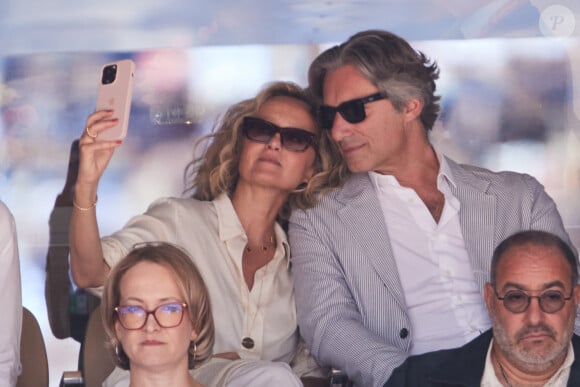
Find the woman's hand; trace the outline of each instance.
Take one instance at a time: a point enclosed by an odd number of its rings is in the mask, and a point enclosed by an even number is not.
[[[78,175],[76,184],[81,186],[90,187],[96,191],[96,187],[113,154],[115,149],[121,144],[121,141],[96,141],[97,134],[105,130],[110,128],[118,123],[118,118],[112,118],[113,110],[103,110],[95,112],[88,116],[85,128],[79,141],[80,155]]]

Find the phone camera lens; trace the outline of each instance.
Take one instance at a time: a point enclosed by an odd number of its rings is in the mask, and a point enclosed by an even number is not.
[[[104,67],[101,80],[103,85],[104,84],[109,84],[114,82],[116,78],[117,69],[117,65],[113,64],[105,67]]]

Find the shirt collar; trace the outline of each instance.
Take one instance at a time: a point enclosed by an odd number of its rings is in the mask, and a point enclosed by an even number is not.
[[[455,188],[457,187],[455,182],[451,168],[446,157],[439,152],[435,151],[436,156],[439,162],[439,170],[437,178],[437,185],[440,191],[445,184]],[[368,174],[375,190],[378,190],[382,187],[390,186],[401,187],[397,180],[393,175],[384,175],[373,171],[369,171]]]
[[[437,184],[439,189],[441,190],[443,184],[447,184],[451,187],[457,188],[457,186],[453,177],[453,174],[450,167],[446,157],[439,153],[440,152],[435,151],[437,157],[440,165],[437,180]]]
[[[247,236],[234,208],[230,198],[226,193],[222,193],[213,200],[214,206],[216,210],[218,222],[218,229],[219,239],[223,242],[236,238],[242,238],[247,241]],[[283,248],[283,258],[286,262],[287,267],[290,268],[290,250],[286,234],[280,225],[276,221],[274,228],[277,243],[276,252]]]

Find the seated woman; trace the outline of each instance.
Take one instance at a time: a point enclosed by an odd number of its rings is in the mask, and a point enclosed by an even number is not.
[[[117,365],[130,371],[130,386],[154,387],[158,386],[193,387],[203,386],[187,371],[205,362],[210,357],[214,340],[214,328],[208,292],[203,280],[194,263],[184,251],[168,243],[144,244],[134,249],[112,271],[105,284],[101,306],[103,323]]]
[[[166,241],[183,247],[196,263],[209,289],[216,330],[213,363],[220,366],[221,374],[215,377],[227,386],[300,386],[298,377],[321,376],[317,365],[304,350],[298,350],[299,339],[286,233],[281,225],[287,218],[292,208],[304,208],[314,205],[320,193],[336,184],[339,179],[327,172],[338,157],[326,134],[319,131],[314,116],[315,107],[303,89],[291,83],[279,82],[268,85],[256,97],[233,105],[218,122],[215,132],[208,137],[211,142],[202,156],[191,163],[193,198],[165,198],[154,202],[144,214],[135,217],[121,230],[101,240],[95,211],[98,183],[119,142],[97,142],[94,137],[116,124],[113,111],[98,111],[88,117],[85,131],[80,140],[80,162],[70,229],[71,266],[74,279],[79,287],[97,287],[103,284],[111,268],[120,262],[134,244],[149,241]]]

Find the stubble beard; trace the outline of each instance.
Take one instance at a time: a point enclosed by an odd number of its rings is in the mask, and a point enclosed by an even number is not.
[[[511,339],[498,321],[496,317],[492,314],[491,318],[493,327],[494,343],[498,345],[505,358],[514,366],[518,369],[524,372],[533,374],[540,373],[550,370],[556,365],[562,363],[565,359],[573,332],[574,326],[574,319],[569,319],[566,332],[563,338],[562,342],[558,342],[556,332],[549,326],[543,323],[533,326],[528,325],[524,327],[517,332],[513,341]],[[548,347],[543,347],[539,349],[534,348],[533,344],[521,344],[520,341],[525,335],[535,332],[543,332],[547,333],[552,341]]]

